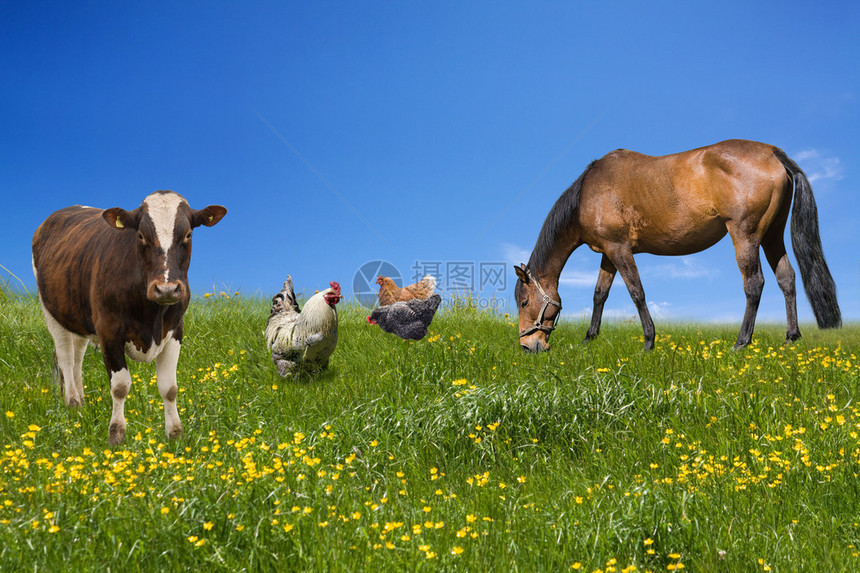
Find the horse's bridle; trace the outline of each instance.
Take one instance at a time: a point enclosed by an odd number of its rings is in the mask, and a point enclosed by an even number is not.
[[[531,272],[529,268],[524,268],[529,279],[534,283],[541,295],[543,300],[543,305],[534,324],[530,327],[518,333],[520,338],[527,336],[535,332],[540,331],[544,332],[548,337],[556,327],[562,307],[560,301],[553,300],[543,289],[535,276]],[[549,305],[557,306],[558,311],[553,319],[552,326],[544,326],[543,324],[546,311]]]

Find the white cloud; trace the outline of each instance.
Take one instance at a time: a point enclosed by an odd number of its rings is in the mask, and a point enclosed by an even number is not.
[[[657,275],[674,279],[684,279],[713,278],[719,275],[719,270],[712,266],[704,266],[697,257],[681,257],[669,263],[655,265],[648,267],[647,274],[652,275]]]
[[[634,305],[632,303],[621,308],[605,308],[603,315],[604,319],[617,321],[640,322],[639,314]],[[675,317],[669,308],[673,304],[669,302],[648,301],[647,306],[653,320],[659,321],[670,320]]]
[[[590,272],[586,271],[563,271],[559,279],[559,287],[578,288],[593,288],[596,284],[598,272],[594,271]]]
[[[592,307],[583,307],[578,310],[574,310],[569,312],[564,310],[565,316],[569,316],[578,319],[590,319],[592,312]]]
[[[617,322],[641,322],[638,313],[633,304],[631,303],[621,307],[609,308],[605,308],[602,315],[602,320]],[[675,319],[676,318],[681,318],[671,311],[672,303],[668,302],[649,301],[647,304],[650,314],[655,321],[662,321]],[[578,319],[590,319],[593,311],[593,307],[583,307],[576,311],[571,312],[568,316]]]
[[[602,320],[616,322],[627,322],[638,321],[638,314],[632,304],[627,306],[619,308],[604,308],[602,315]],[[568,315],[565,310],[565,316],[569,316],[576,319],[583,320],[590,320],[593,312],[593,307],[583,307],[577,311],[573,311]]]
[[[667,302],[648,301],[648,308],[653,319],[660,320],[664,320],[674,318],[674,316],[670,308],[673,303]]]
[[[527,263],[530,257],[530,252],[516,245],[505,243],[501,245],[505,259],[507,262],[513,265],[518,265],[522,263]]]
[[[830,157],[825,155],[817,149],[807,149],[799,152],[793,155],[793,159],[797,162],[807,175],[808,178],[811,183],[827,180],[833,180],[837,181],[843,179],[843,168],[841,161],[838,157]]]

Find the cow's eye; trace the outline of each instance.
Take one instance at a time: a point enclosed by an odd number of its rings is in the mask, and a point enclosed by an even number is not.
[[[146,241],[144,235],[143,236],[142,232],[138,231],[137,236],[137,237],[139,241],[142,245],[146,245]]]
[[[186,233],[184,241],[187,242],[188,242],[191,240],[192,236],[192,231],[190,230]]]

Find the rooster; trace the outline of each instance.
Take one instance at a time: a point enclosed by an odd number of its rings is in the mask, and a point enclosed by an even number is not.
[[[406,340],[420,340],[426,335],[430,324],[441,301],[440,295],[435,294],[427,299],[414,299],[407,301],[399,301],[390,305],[380,306],[373,310],[371,314],[367,319],[368,323],[378,325],[383,331],[394,334]]]
[[[390,277],[379,276],[376,282],[380,285],[378,297],[380,307],[381,306],[389,305],[399,301],[406,301],[414,299],[427,299],[432,296],[436,287],[436,280],[432,275],[427,275],[418,282],[402,288],[398,287]]]
[[[338,335],[338,321],[336,305],[342,298],[340,285],[336,282],[330,282],[330,288],[317,293],[305,302],[304,308],[300,310],[294,293],[292,279],[288,276],[281,291],[273,297],[271,311],[265,330],[268,349],[272,351],[272,358],[280,375],[284,376],[301,371],[312,373],[326,369],[330,358],[336,347]]]

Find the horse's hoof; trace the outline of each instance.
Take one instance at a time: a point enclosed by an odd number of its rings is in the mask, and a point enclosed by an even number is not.
[[[801,338],[801,334],[799,332],[795,333],[788,333],[786,339],[784,343],[785,346],[790,345]]]

